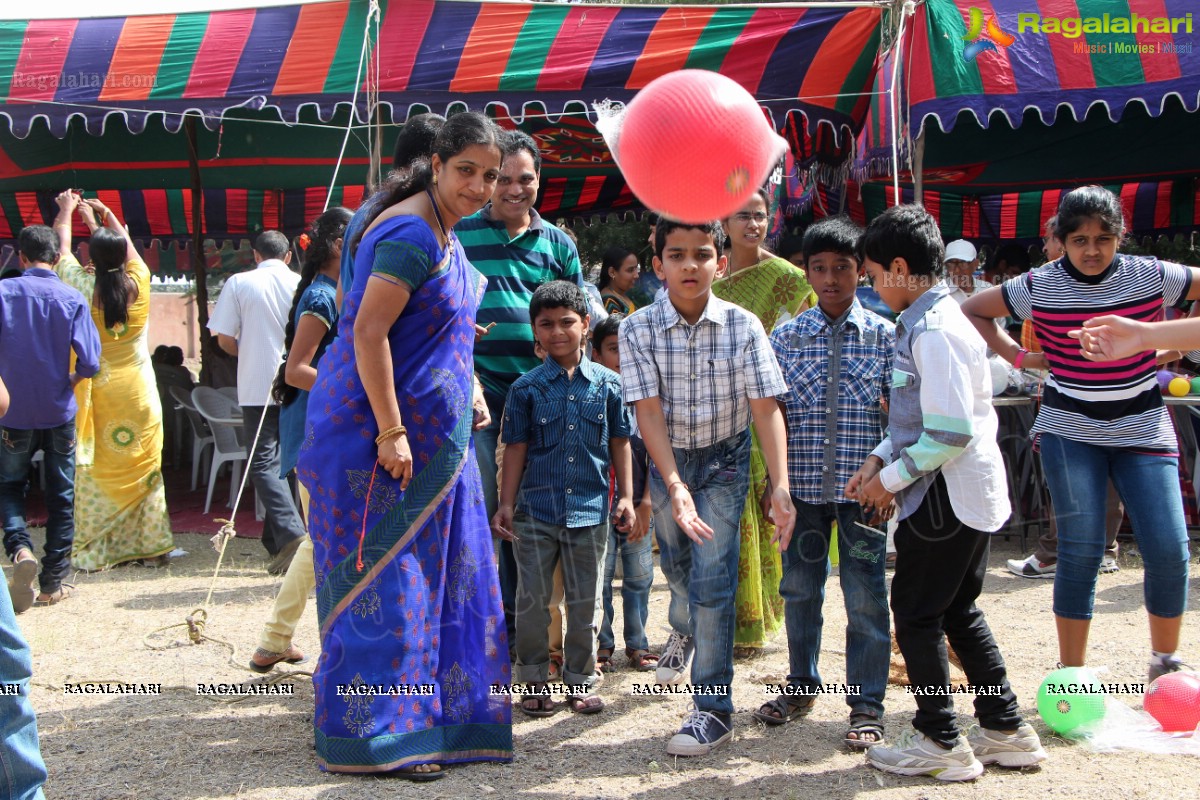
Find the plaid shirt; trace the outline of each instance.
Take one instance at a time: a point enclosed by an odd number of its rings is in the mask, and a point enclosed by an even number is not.
[[[849,479],[882,440],[881,400],[887,400],[893,359],[895,325],[863,307],[856,299],[848,311],[832,323],[819,307],[775,327],[769,338],[790,390],[783,396],[788,430],[788,466],[792,496],[806,503],[848,502],[842,492]]]
[[[655,396],[660,398],[672,447],[684,449],[697,449],[711,446],[745,430],[750,422],[749,400],[783,395],[787,389],[761,322],[751,313],[712,294],[696,325],[688,325],[666,296],[626,319],[618,329],[624,399],[629,404]]]

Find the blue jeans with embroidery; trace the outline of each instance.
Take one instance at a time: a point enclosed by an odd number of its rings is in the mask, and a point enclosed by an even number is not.
[[[821,646],[825,587],[830,570],[829,553],[832,525],[836,521],[838,527],[839,575],[847,616],[846,641],[846,683],[861,688],[845,698],[851,709],[871,711],[881,716],[890,662],[889,611],[885,578],[886,536],[865,531],[855,523],[864,522],[859,504],[834,502],[811,504],[792,498],[797,514],[793,537],[783,555],[783,574],[779,589],[785,605],[785,620],[789,649],[788,686],[811,692],[823,684],[817,667]]]
[[[623,607],[623,634],[625,648],[636,650],[649,650],[649,645],[645,630],[648,614],[648,602],[653,580],[653,562],[652,541],[648,535],[633,544],[628,541],[627,535],[611,525],[603,579],[603,619],[598,636],[598,647],[602,650],[615,650],[615,638],[612,626],[615,614],[612,585],[619,551],[623,572],[621,592]]]
[[[74,490],[76,439],[75,419],[61,425],[53,428],[31,430],[0,427],[0,517],[3,523],[5,550],[11,560],[22,546],[34,551],[26,526],[26,498],[32,456],[40,449],[43,453],[43,466],[45,477],[45,501],[47,513],[45,552],[39,577],[40,590],[49,595],[58,590],[70,570],[70,558],[74,536]]]
[[[691,670],[692,686],[710,688],[714,693],[694,696],[695,707],[703,711],[732,713],[733,703],[729,690],[733,674],[733,655],[740,542],[740,521],[749,485],[750,434],[748,430],[710,446],[696,449],[673,449],[678,472],[689,488],[699,517],[713,529],[712,539],[699,544],[690,540],[675,523],[665,483],[657,469],[652,467],[649,476],[660,555],[660,563],[671,590],[669,621],[674,632],[693,637],[694,651]]]

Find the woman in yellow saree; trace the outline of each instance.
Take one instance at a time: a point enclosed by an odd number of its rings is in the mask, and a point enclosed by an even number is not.
[[[769,195],[761,188],[740,211],[722,222],[729,241],[727,274],[712,284],[714,295],[748,310],[759,318],[768,335],[778,323],[797,315],[815,304],[815,296],[801,269],[765,249],[764,244],[770,226]],[[766,518],[759,502],[768,478],[758,439],[755,435],[751,457],[749,493],[741,521],[741,536],[736,605],[735,656],[751,655],[779,630],[783,622],[783,603],[779,590],[782,568],[780,552],[770,543],[775,528]]]
[[[153,566],[163,565],[174,546],[161,471],[163,435],[162,411],[147,343],[147,328],[150,310],[150,274],[116,215],[98,200],[83,200],[68,190],[57,197],[60,210],[56,226],[61,242],[61,257],[56,269],[61,279],[91,300],[92,316],[101,340],[100,372],[76,386],[77,465],[75,483],[75,538],[72,561],[77,569],[96,570],[139,559]],[[70,215],[82,202],[103,224],[93,230],[89,251],[95,271],[83,268],[71,253]]]

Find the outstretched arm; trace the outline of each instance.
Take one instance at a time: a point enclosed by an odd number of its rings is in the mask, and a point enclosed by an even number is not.
[[[60,245],[59,250],[59,258],[72,254],[72,228],[71,217],[76,207],[79,203],[79,196],[69,189],[60,193],[56,196],[55,201],[59,208],[53,227],[59,238]]]
[[[1085,321],[1083,328],[1068,332],[1071,337],[1080,340],[1082,353],[1085,358],[1094,361],[1109,361],[1130,357],[1149,350],[1172,350],[1187,351],[1200,348],[1200,318],[1148,323],[1111,315],[1106,315]]]
[[[126,241],[127,252],[125,258],[126,262],[138,257],[136,249],[128,232],[116,215],[97,198],[82,200],[85,204],[89,205],[104,226],[120,233]]]

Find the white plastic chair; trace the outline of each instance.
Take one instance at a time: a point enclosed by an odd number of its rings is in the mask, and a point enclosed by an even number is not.
[[[217,391],[229,398],[236,404],[238,403],[238,391],[236,386],[227,386],[218,388]]]
[[[208,423],[214,437],[214,450],[209,472],[209,482],[204,513],[209,511],[216,478],[220,467],[226,463],[231,463],[231,476],[230,493],[228,505],[233,506],[241,476],[241,470],[246,457],[241,415],[237,404],[219,391],[210,387],[198,386],[192,391],[192,399],[198,412]]]
[[[196,490],[200,473],[199,469],[203,453],[206,448],[214,444],[214,436],[207,422],[197,410],[192,398],[191,393],[179,386],[170,386],[169,391],[172,399],[181,406],[187,419],[193,435],[192,450],[192,465],[191,492]]]

